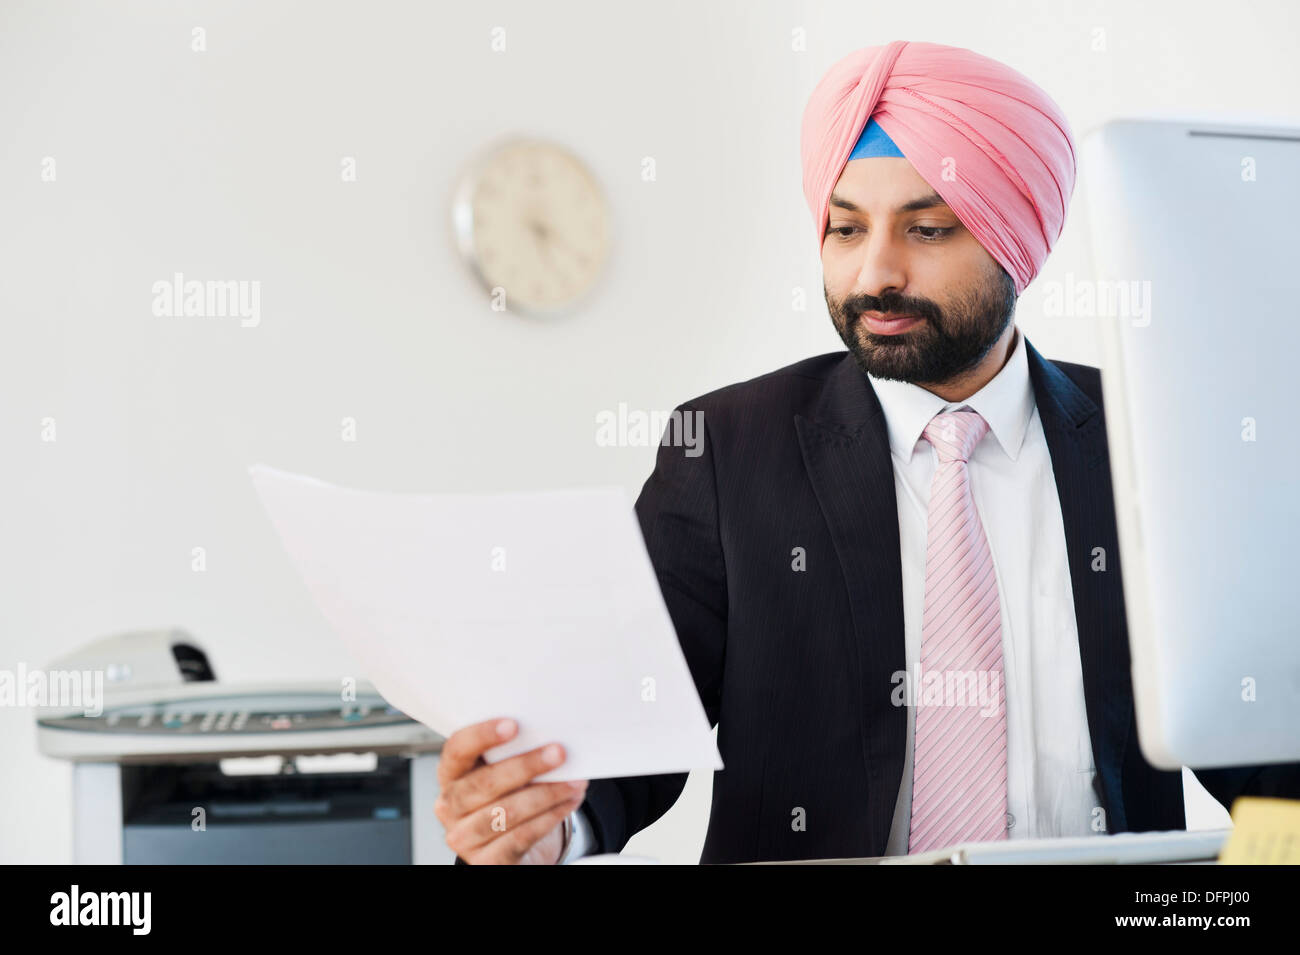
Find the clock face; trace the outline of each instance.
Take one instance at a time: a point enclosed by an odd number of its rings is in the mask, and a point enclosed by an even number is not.
[[[553,313],[575,302],[592,287],[601,272],[609,251],[609,210],[603,191],[586,166],[565,148],[538,140],[516,140],[495,148],[465,179],[458,192],[452,213],[460,247],[489,290],[503,296],[506,309]]]

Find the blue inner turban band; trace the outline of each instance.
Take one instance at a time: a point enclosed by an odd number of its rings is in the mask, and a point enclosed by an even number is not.
[[[906,158],[886,132],[878,125],[874,119],[870,119],[864,128],[850,155],[848,160],[881,156]]]

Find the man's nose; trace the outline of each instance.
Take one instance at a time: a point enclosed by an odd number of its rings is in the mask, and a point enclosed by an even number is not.
[[[903,253],[888,235],[877,234],[871,236],[863,246],[862,257],[855,287],[857,293],[879,297],[887,292],[900,293],[908,283]]]

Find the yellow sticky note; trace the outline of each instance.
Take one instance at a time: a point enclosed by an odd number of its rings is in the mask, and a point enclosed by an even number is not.
[[[1300,800],[1252,797],[1241,797],[1234,801],[1230,811],[1234,827],[1217,860],[1223,864],[1300,864]]]

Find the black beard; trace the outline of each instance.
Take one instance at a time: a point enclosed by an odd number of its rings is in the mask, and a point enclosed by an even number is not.
[[[1014,281],[1001,265],[998,274],[987,283],[961,296],[946,312],[931,300],[888,293],[882,296],[858,295],[835,303],[824,289],[828,308],[837,331],[862,370],[877,377],[921,384],[943,384],[976,366],[1000,338],[1013,317],[1016,297]],[[869,331],[859,317],[864,311],[920,316],[923,320],[904,333],[883,336]]]

